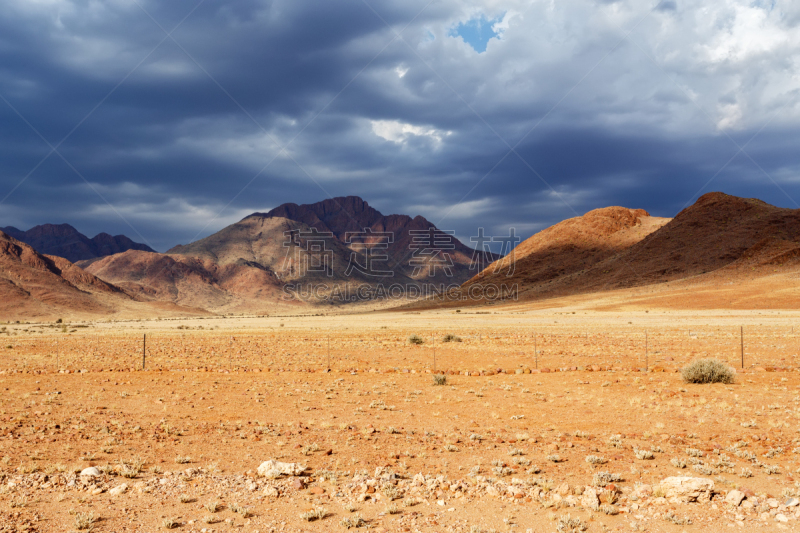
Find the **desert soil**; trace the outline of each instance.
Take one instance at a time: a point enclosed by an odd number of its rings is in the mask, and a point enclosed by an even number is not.
[[[379,531],[568,531],[567,514],[579,531],[715,531],[747,528],[800,530],[799,436],[800,396],[800,312],[789,309],[675,311],[666,306],[622,310],[610,299],[603,310],[566,299],[556,307],[530,304],[478,309],[315,316],[207,318],[56,324],[7,324],[0,341],[0,531],[72,531],[84,526],[98,532],[157,531],[172,525],[183,532],[287,532],[345,530],[345,519]],[[738,368],[734,384],[688,385],[678,370],[691,360],[714,356]],[[687,498],[670,492],[663,480],[675,475],[711,480],[714,490]],[[303,475],[267,479],[258,474],[259,464],[270,459],[304,465]],[[740,327],[744,327],[745,365],[741,368]],[[147,334],[146,370],[142,370],[142,335]],[[93,465],[100,472],[96,478],[79,474]],[[434,385],[433,373],[445,373],[446,384]],[[410,335],[419,335],[424,344],[409,344]],[[318,509],[322,518],[300,515]],[[730,504],[738,489],[744,500]]]

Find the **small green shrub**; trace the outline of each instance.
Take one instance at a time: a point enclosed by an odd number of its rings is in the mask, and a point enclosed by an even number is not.
[[[682,368],[681,373],[685,382],[690,383],[702,384],[711,383],[721,383],[728,384],[733,383],[735,375],[734,369],[727,365],[715,359],[703,359],[694,361]]]
[[[452,342],[462,342],[461,338],[455,335],[451,334],[448,334],[443,337],[442,341],[443,343]]]
[[[409,344],[420,345],[424,344],[424,340],[423,338],[415,334],[413,334],[409,336],[407,340]]]

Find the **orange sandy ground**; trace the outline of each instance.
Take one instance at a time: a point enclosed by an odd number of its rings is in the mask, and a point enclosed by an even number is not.
[[[800,332],[792,329],[800,314],[792,311],[600,312],[563,308],[556,311],[519,307],[477,314],[474,310],[341,316],[166,320],[143,322],[69,324],[64,334],[60,327],[8,324],[0,355],[0,531],[67,531],[75,529],[77,516],[94,513],[94,531],[157,531],[172,517],[180,531],[342,531],[341,519],[359,513],[370,527],[390,531],[556,531],[560,516],[580,517],[590,530],[715,531],[747,527],[800,529],[790,507],[787,522],[776,522],[765,503],[771,495],[782,503],[794,492],[798,442]],[[707,503],[676,503],[653,496],[633,499],[631,492],[676,474],[712,478],[720,498],[734,488],[750,489],[754,510],[733,509],[719,498]],[[744,324],[746,368],[733,385],[685,385],[675,370],[692,359],[711,355],[735,364],[740,358],[739,324]],[[620,473],[618,515],[610,516],[578,505],[552,504],[554,493],[563,496],[591,484],[594,471]],[[303,487],[292,486],[293,479],[267,481],[254,474],[260,462],[273,458],[308,465]],[[386,496],[363,491],[381,466],[401,477],[397,514],[390,514]],[[687,449],[699,449],[712,474],[672,466],[671,459],[691,460]],[[527,492],[518,498],[486,489],[487,477],[508,484],[519,478]],[[75,472],[92,465],[106,467],[103,477],[69,486]],[[122,477],[120,465],[138,457],[144,461],[144,469],[133,478]],[[434,338],[437,370],[451,370],[446,386],[432,386]],[[323,506],[330,515],[310,523],[300,518],[300,512]],[[413,485],[417,473],[445,478],[449,483]],[[141,334],[148,333],[147,371],[141,371]],[[631,371],[645,366],[645,329],[649,366],[666,372]],[[585,462],[586,455],[602,456],[609,462],[598,466]],[[722,455],[734,465],[732,473],[715,466]],[[653,460],[636,459],[634,452],[655,449]],[[523,373],[535,369],[534,331],[539,367],[552,373]],[[406,343],[412,333],[427,341],[419,347]],[[129,490],[115,497],[108,491],[124,482]],[[668,516],[692,519],[692,525],[675,525]],[[210,514],[207,503],[221,501],[222,510]],[[458,335],[462,342],[442,343],[445,334]],[[251,517],[232,512],[237,505],[250,509]],[[778,473],[769,476],[762,465],[778,465]],[[332,371],[326,373],[329,337]],[[750,469],[754,477],[739,477],[743,468]],[[754,453],[758,463],[735,451]],[[547,460],[556,453],[562,462]]]

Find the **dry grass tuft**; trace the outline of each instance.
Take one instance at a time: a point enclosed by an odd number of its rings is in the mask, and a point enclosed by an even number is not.
[[[682,368],[681,373],[685,382],[698,384],[717,383],[730,384],[734,382],[735,372],[731,367],[715,359],[701,359],[693,362]]]

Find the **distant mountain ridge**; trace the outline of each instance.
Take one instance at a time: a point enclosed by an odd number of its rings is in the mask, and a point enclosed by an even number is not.
[[[583,216],[563,221],[538,233],[519,245],[514,256],[502,259],[464,284],[463,288],[502,280],[518,284],[520,299],[540,299],[650,285],[703,276],[709,279],[726,278],[725,283],[749,279],[782,269],[796,269],[800,261],[800,209],[778,208],[758,199],[737,197],[713,191],[704,195],[671,219],[650,218],[645,211],[614,207],[595,210]],[[509,266],[513,266],[508,277]]]
[[[389,256],[385,264],[399,275],[434,283],[462,283],[501,256],[487,251],[477,251],[461,242],[421,216],[411,217],[407,215],[384,215],[358,196],[348,196],[327,199],[316,203],[300,205],[292,203],[283,204],[265,213],[252,213],[241,222],[274,218],[284,218],[304,224],[321,232],[329,232],[351,250],[361,251],[379,244],[380,240],[373,237],[365,237],[357,246],[347,240],[348,233],[355,234],[368,230],[374,234],[387,233],[392,234],[392,242],[381,252]],[[435,259],[421,269],[414,267],[420,264],[419,244],[427,239],[426,231],[435,235],[424,246],[447,256],[446,262],[452,261],[452,277],[442,273],[431,275],[431,265],[436,271]]]
[[[41,254],[58,256],[73,262],[107,256],[131,250],[136,250],[154,252],[152,248],[144,244],[138,243],[123,235],[112,236],[106,233],[101,233],[91,239],[81,233],[69,224],[45,224],[36,226],[26,231],[23,231],[11,226],[0,229],[4,233],[16,239],[29,245]]]

